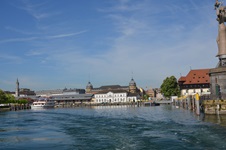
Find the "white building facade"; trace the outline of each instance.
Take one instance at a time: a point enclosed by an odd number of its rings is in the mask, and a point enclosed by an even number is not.
[[[181,91],[181,95],[184,96],[195,95],[197,93],[200,95],[209,95],[210,93],[210,89],[208,88],[201,88],[203,89],[198,88],[196,89],[182,89]]]
[[[186,96],[195,95],[197,92],[200,95],[210,95],[210,84],[209,69],[198,69],[194,70],[190,70],[188,74],[185,76],[181,76],[178,82],[180,89],[181,93],[181,96]]]
[[[138,99],[136,95],[129,95],[128,92],[124,91],[107,91],[109,92],[104,92],[98,93],[94,95],[94,103],[124,103],[133,102],[137,102]]]

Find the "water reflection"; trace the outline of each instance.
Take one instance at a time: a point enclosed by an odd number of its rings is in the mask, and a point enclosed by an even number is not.
[[[203,121],[212,123],[221,125],[222,126],[226,127],[226,115],[204,115],[203,117]]]

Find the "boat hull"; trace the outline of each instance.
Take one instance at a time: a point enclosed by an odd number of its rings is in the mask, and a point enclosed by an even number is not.
[[[53,106],[37,106],[31,105],[31,109],[37,109],[42,108],[40,109],[45,108],[54,108],[54,104]]]

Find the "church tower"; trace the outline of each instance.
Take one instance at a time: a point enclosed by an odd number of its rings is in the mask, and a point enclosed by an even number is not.
[[[92,91],[93,87],[93,86],[90,81],[89,81],[86,87],[86,93],[90,93]]]
[[[15,97],[19,97],[19,82],[17,77],[16,86]]]
[[[133,78],[132,78],[129,84],[129,92],[132,93],[136,93],[137,88],[136,85],[136,84]]]

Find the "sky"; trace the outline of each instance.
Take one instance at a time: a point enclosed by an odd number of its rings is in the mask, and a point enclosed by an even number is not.
[[[214,7],[215,0],[123,0],[0,0],[0,89],[11,91],[15,90],[17,77],[20,83],[20,88],[28,88],[35,91],[51,89],[76,88],[85,88],[89,80],[95,88],[104,85],[128,85],[132,77],[138,86],[144,88],[159,88],[165,78],[174,75],[178,80],[181,75],[186,76],[191,69],[203,69],[216,67],[218,60],[216,39],[218,32],[218,24]]]

